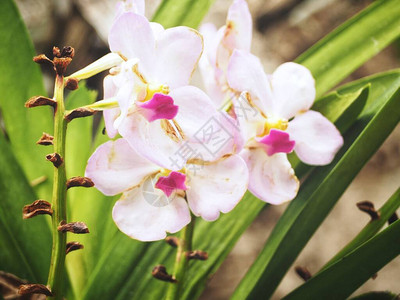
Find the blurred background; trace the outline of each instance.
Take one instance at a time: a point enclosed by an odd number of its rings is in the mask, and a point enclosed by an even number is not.
[[[295,266],[307,267],[311,273],[315,272],[360,231],[369,220],[369,216],[359,211],[356,206],[357,202],[367,200],[374,202],[376,209],[380,207],[398,187],[400,183],[400,127],[398,126],[381,148],[359,174],[325,221],[302,252],[274,295],[273,299],[279,299],[303,282],[294,271]],[[254,25],[252,52],[261,58],[267,72],[271,72],[282,62],[291,61],[325,35],[374,1],[367,0],[247,0],[253,17]],[[59,46],[70,45],[76,49],[76,55],[69,69],[70,73],[85,66],[108,52],[107,35],[114,17],[114,10],[117,0],[16,0],[18,6],[32,36],[37,52],[51,55],[53,45]],[[270,207],[263,211],[241,238],[218,272],[212,277],[201,299],[227,299],[258,254],[286,205]],[[400,40],[383,51],[352,74],[346,81],[350,81],[379,72],[400,67]],[[397,258],[379,272],[375,279],[371,279],[354,294],[375,290],[389,290],[400,294],[400,258]],[[221,26],[225,23],[227,9],[233,0],[216,0],[204,21]],[[102,80],[105,74],[100,74],[88,80],[87,87],[99,91],[98,98],[102,99]],[[161,0],[146,0],[146,16],[151,17]],[[46,87],[52,91],[53,75],[49,69],[44,68]],[[194,80],[199,81],[201,77],[197,76]]]

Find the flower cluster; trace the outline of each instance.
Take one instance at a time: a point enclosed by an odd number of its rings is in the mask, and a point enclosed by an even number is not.
[[[113,208],[113,219],[121,231],[135,239],[150,241],[164,238],[167,232],[176,233],[190,222],[192,213],[208,221],[215,221],[221,213],[232,211],[247,189],[263,201],[276,204],[291,200],[296,196],[299,184],[286,155],[294,150],[300,159],[308,164],[321,165],[330,163],[343,141],[335,126],[319,113],[309,110],[315,99],[314,78],[306,68],[294,63],[283,64],[271,75],[266,75],[258,58],[250,53],[252,20],[245,0],[234,0],[229,10],[226,25],[218,30],[211,24],[204,24],[199,32],[187,27],[164,28],[159,24],[148,21],[144,15],[144,0],[131,0],[119,4],[115,20],[109,34],[110,53],[92,65],[97,68],[112,68],[104,81],[104,103],[114,104],[103,112],[107,134],[113,139],[98,147],[88,161],[86,176],[92,179],[98,189],[106,195],[123,194]],[[203,77],[207,94],[197,87],[190,85],[190,79],[198,63]]]

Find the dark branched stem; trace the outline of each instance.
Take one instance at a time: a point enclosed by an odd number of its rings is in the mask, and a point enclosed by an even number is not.
[[[65,267],[66,243],[66,233],[57,230],[60,223],[67,220],[66,211],[66,181],[65,158],[65,144],[67,123],[63,116],[65,112],[63,95],[64,89],[64,82],[63,75],[57,73],[56,78],[54,92],[54,98],[57,103],[55,110],[54,125],[54,140],[53,138],[54,151],[58,156],[62,158],[62,163],[56,167],[54,167],[54,177],[52,201],[53,207],[52,226],[53,242],[51,262],[48,280],[48,285],[54,296],[50,299],[62,300],[63,298],[62,286],[64,281]]]

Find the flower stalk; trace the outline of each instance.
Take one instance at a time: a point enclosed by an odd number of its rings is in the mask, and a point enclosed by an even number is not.
[[[189,260],[186,254],[192,251],[192,244],[193,234],[195,222],[195,218],[192,214],[192,221],[185,227],[181,230],[180,235],[174,268],[173,278],[177,281],[174,283],[170,284],[167,293],[166,300],[176,300],[180,298],[183,288],[185,278],[188,267]]]
[[[63,96],[64,88],[64,79],[62,74],[57,74],[56,76],[54,92],[54,99],[57,104],[55,108],[54,121],[54,135],[53,144],[55,153],[59,154],[63,161],[58,167],[54,167],[54,180],[52,200],[53,211],[52,220],[52,227],[53,241],[51,263],[49,273],[48,282],[47,284],[55,297],[48,298],[51,299],[60,300],[63,298],[62,287],[64,279],[65,271],[66,241],[66,233],[58,231],[58,227],[62,221],[67,221],[66,204],[66,180],[65,157],[65,146],[67,122],[64,118],[65,109]]]

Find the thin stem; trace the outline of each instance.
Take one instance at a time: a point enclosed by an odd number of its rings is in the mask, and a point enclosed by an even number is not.
[[[168,289],[166,299],[169,300],[175,300],[180,299],[184,283],[186,272],[188,268],[188,260],[186,256],[186,253],[192,250],[192,241],[195,222],[195,218],[196,217],[192,216],[192,220],[186,227],[181,230],[180,234],[180,238],[177,250],[176,258],[174,268],[174,278],[178,281],[175,283],[171,283]]]
[[[66,181],[65,158],[65,144],[67,123],[64,119],[65,110],[63,96],[64,85],[63,76],[57,75],[54,90],[54,98],[57,102],[54,119],[54,138],[53,142],[54,148],[54,152],[59,154],[63,160],[63,162],[58,168],[54,166],[54,177],[52,201],[53,214],[52,219],[52,226],[53,242],[51,262],[48,280],[48,285],[55,297],[48,298],[59,300],[63,299],[62,287],[64,279],[65,271],[66,241],[66,234],[58,231],[57,229],[61,221],[67,220],[66,213]]]

